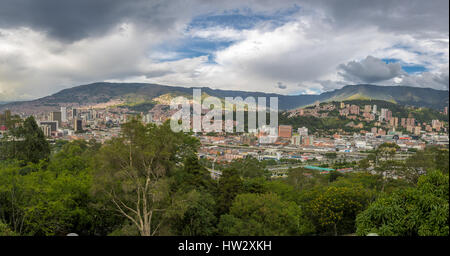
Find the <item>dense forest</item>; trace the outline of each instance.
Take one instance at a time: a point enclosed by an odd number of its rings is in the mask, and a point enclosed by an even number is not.
[[[321,174],[301,168],[289,169],[287,178],[271,179],[266,170],[265,165],[252,158],[236,161],[228,165],[219,180],[213,180],[208,171],[195,154],[200,144],[197,139],[186,134],[172,132],[168,123],[158,126],[151,124],[145,125],[135,119],[122,126],[122,134],[102,145],[94,141],[58,141],[50,146],[31,116],[0,142],[0,235],[42,236],[65,235],[72,233],[93,236],[145,236],[184,235],[190,236],[241,235],[272,235],[276,236],[299,235],[365,235],[369,234],[409,236],[449,235],[449,154],[447,149],[430,147],[401,162],[394,160],[397,148],[392,144],[383,144],[367,158],[357,163],[352,173],[337,173]]]

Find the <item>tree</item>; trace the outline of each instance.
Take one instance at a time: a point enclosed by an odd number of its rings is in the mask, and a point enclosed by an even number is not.
[[[384,160],[390,160],[394,157],[396,153],[400,148],[396,143],[390,143],[386,142],[378,146],[376,152],[379,157]]]
[[[327,152],[329,153],[325,153],[325,157],[329,159],[336,159],[337,157],[337,153],[333,152]]]
[[[211,194],[204,192],[199,192],[195,190],[188,192],[192,194],[190,203],[185,212],[180,215],[176,215],[170,223],[171,227],[174,231],[175,235],[190,236],[210,236],[216,234],[216,230],[217,218],[215,215],[215,202],[213,197]]]
[[[243,182],[236,169],[225,169],[222,173],[222,175],[219,180],[218,187],[218,197],[217,202],[219,215],[227,213],[235,197],[242,191],[243,187]]]
[[[123,125],[121,136],[110,141],[101,149],[98,158],[98,164],[94,175],[96,187],[94,191],[102,194],[112,202],[118,212],[136,226],[141,236],[150,236],[158,234],[160,227],[166,219],[166,214],[171,206],[177,205],[184,209],[175,199],[170,197],[170,181],[167,176],[176,164],[180,164],[184,160],[182,157],[185,152],[179,151],[190,147],[184,144],[183,133],[173,133],[168,122],[160,126],[156,126],[152,124],[144,125],[137,119],[133,119],[128,123]],[[188,199],[179,199],[183,201]]]
[[[345,175],[337,171],[332,170],[334,171],[330,171],[327,175],[328,176],[328,180],[330,183],[335,181],[336,180],[340,177],[342,177]]]
[[[449,167],[449,153],[448,149],[442,148],[432,147],[428,147],[423,150],[416,153],[406,159],[403,168],[403,176],[409,181],[415,185],[418,181],[419,177],[423,174],[427,173],[428,171],[439,170],[444,173],[448,173]]]
[[[300,208],[293,202],[283,201],[278,195],[271,193],[266,194],[241,194],[236,197],[230,209],[230,213],[221,216],[219,227],[221,235],[264,236],[278,236],[301,235],[305,235],[313,233],[314,227],[307,217],[304,216]]]
[[[358,163],[357,168],[362,171],[366,171],[370,166],[370,162],[368,158],[367,158],[360,160]]]
[[[398,191],[391,194],[386,194],[378,199],[373,203],[363,212],[356,217],[357,235],[366,235],[369,233],[376,233],[383,236],[449,236],[449,176],[439,171],[434,171],[420,177],[416,188],[410,188]]]
[[[25,164],[30,162],[33,163],[37,163],[41,160],[48,160],[50,153],[50,146],[45,137],[42,130],[38,126],[33,116],[29,116],[22,124],[15,128],[11,129],[11,136],[4,139],[0,148],[0,151],[4,158],[5,155],[7,160],[12,158],[17,159],[23,161]]]
[[[11,229],[8,225],[4,223],[0,220],[0,236],[18,236],[16,235],[18,234],[13,231]]]
[[[330,231],[336,236],[343,233],[349,233],[354,232],[354,222],[357,214],[363,210],[364,210],[370,199],[370,195],[360,184],[349,186],[331,186],[327,188],[322,192],[318,191],[315,198],[310,203],[309,208],[315,221],[324,231],[326,233]]]
[[[183,190],[187,192],[193,189],[204,191],[209,191],[213,190],[214,184],[211,175],[207,169],[201,165],[196,155],[188,155],[183,164],[183,168],[178,169],[174,174],[176,181],[174,185],[175,190]]]
[[[249,157],[244,159],[239,159],[232,162],[230,168],[237,169],[241,177],[246,178],[250,178],[263,177],[270,178],[271,174],[267,169],[266,171],[266,167],[265,163],[260,161],[253,157]]]
[[[323,183],[326,183],[326,181],[323,176],[324,175],[319,174],[316,172],[302,168],[297,168],[293,169],[288,169],[288,174],[287,183],[292,186],[297,190],[302,191],[300,190],[310,189],[315,186],[319,185]]]
[[[25,174],[21,174],[20,170],[24,167],[16,166],[12,166],[5,168],[0,168],[0,205],[4,221],[10,225],[14,232],[21,235],[64,235],[71,232],[88,235],[92,234],[90,228],[95,214],[89,205],[92,199],[90,195],[91,178],[90,173],[85,170],[80,170],[73,172],[63,169],[57,171],[47,170],[40,166],[33,165],[29,167],[38,170]]]

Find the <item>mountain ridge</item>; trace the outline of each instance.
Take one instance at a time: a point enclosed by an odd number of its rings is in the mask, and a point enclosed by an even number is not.
[[[338,101],[342,101],[352,99],[365,99],[382,100],[404,105],[419,107],[426,107],[441,110],[444,106],[448,106],[449,100],[448,91],[426,88],[402,86],[383,86],[367,84],[347,85],[341,88],[315,95],[283,95],[274,93],[270,93],[230,90],[212,89],[208,87],[183,87],[144,83],[119,83],[97,82],[64,89],[54,94],[34,100],[28,101],[13,102],[0,105],[0,110],[10,109],[14,112],[23,113],[41,111],[50,111],[58,109],[61,106],[72,106],[79,107],[111,102],[115,101],[132,103],[152,101],[155,98],[170,93],[178,95],[192,95],[192,88],[198,88],[202,89],[202,93],[221,98],[228,97],[236,97],[240,96],[244,99],[249,96],[258,97],[279,97],[279,110],[287,110],[301,107],[312,104],[317,101],[321,102]]]

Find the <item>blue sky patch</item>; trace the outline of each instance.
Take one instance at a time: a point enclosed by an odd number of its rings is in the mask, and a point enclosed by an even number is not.
[[[294,5],[293,7],[276,11],[272,13],[255,13],[250,9],[247,8],[238,10],[236,9],[217,14],[212,13],[207,15],[198,16],[193,19],[190,23],[188,27],[193,28],[202,29],[200,28],[216,27],[216,26],[233,28],[238,30],[249,29],[254,27],[262,22],[266,22],[270,21],[274,26],[280,26],[287,22],[291,20],[291,16],[299,11],[301,7]]]
[[[386,58],[381,60],[387,64],[392,63],[397,63],[397,62],[401,64],[403,70],[409,74],[420,73],[428,71],[428,70],[425,66],[421,65],[407,64],[402,62],[401,60],[392,58]]]

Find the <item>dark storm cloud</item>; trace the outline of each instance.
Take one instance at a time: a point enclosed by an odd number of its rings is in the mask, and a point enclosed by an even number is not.
[[[374,83],[383,81],[388,80],[401,75],[405,74],[401,67],[400,63],[386,63],[379,59],[371,56],[367,56],[366,59],[362,60],[359,62],[355,61],[351,61],[346,64],[339,65],[340,72],[339,73],[343,78],[349,81],[357,83],[361,82],[368,83]]]
[[[131,22],[139,26],[142,31],[148,31],[164,33],[168,33],[177,25],[188,23],[196,15],[229,9],[241,8],[247,4],[259,9],[269,10],[278,6],[275,2],[269,5],[264,1],[252,0],[243,5],[239,0],[222,1],[218,0],[132,0],[0,0],[0,28],[14,28],[22,26],[48,32],[53,37],[67,41],[73,41],[92,36],[102,35],[108,32],[110,28],[122,22]]]
[[[23,26],[48,32],[51,36],[68,41],[72,41],[99,34],[105,33],[113,26],[121,22],[132,22],[141,25],[143,29],[148,29],[160,31],[165,31],[171,28],[177,19],[182,18],[182,15],[177,13],[179,9],[175,8],[175,1],[154,1],[134,0],[130,1],[114,0],[78,0],[74,1],[54,0],[2,0],[0,3],[0,27],[7,28]]]
[[[187,22],[194,16],[216,10],[231,8],[239,8],[243,6],[250,5],[256,9],[261,9],[264,2],[258,1],[250,1],[246,4],[235,1],[207,1],[195,0],[191,1],[171,0],[78,0],[74,1],[64,0],[1,0],[0,5],[0,27],[7,28],[24,26],[46,31],[55,38],[71,41],[107,32],[110,28],[120,22],[128,21],[138,24],[145,29],[154,30],[163,32],[171,29],[178,22]],[[335,26],[341,28],[350,27],[370,26],[374,25],[382,30],[419,34],[448,33],[449,15],[448,16],[449,0],[435,0],[431,1],[415,0],[405,0],[401,1],[383,0],[372,1],[362,0],[338,0],[334,1],[316,0],[293,1],[280,1],[279,5],[292,6],[309,6],[316,10],[321,10],[326,13],[327,19],[331,19]],[[269,5],[274,6],[275,2]]]
[[[336,27],[356,27],[372,25],[378,27],[380,30],[424,36],[440,36],[442,32],[448,35],[449,27],[449,0],[433,0],[429,1],[417,0],[378,0],[374,1],[360,0],[334,0],[336,1],[323,0],[307,1],[311,6],[320,8],[331,17]]]

